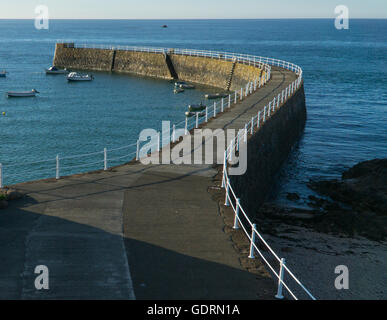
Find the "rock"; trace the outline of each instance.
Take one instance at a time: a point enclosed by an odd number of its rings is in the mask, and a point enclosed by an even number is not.
[[[8,206],[8,201],[4,200],[0,200],[0,211],[2,209],[6,209]]]
[[[8,189],[6,193],[6,198],[8,201],[12,201],[20,199],[24,197],[24,195],[20,192],[16,190],[10,189]]]
[[[301,199],[299,195],[296,193],[287,193],[287,199],[291,201],[297,201]]]

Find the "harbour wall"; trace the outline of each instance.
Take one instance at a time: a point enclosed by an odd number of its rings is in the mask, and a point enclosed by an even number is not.
[[[303,83],[291,98],[267,120],[261,128],[248,139],[247,154],[247,170],[244,175],[238,176],[231,176],[230,179],[235,191],[240,197],[241,202],[248,213],[255,213],[265,201],[271,192],[273,186],[282,166],[287,159],[294,145],[298,142],[304,131],[307,117],[304,88]]]
[[[168,53],[177,78],[171,71],[166,61],[166,56],[162,53],[156,53],[137,51],[117,50],[111,49],[77,48],[72,44],[58,43],[56,46],[55,54],[53,63],[56,67],[79,70],[102,71],[110,71],[158,78],[163,79],[171,79],[178,78],[179,80],[201,84],[216,87],[223,89],[228,89],[228,83],[230,91],[239,90],[249,82],[254,81],[264,75],[264,71],[257,67],[227,60],[176,54],[172,52]]]

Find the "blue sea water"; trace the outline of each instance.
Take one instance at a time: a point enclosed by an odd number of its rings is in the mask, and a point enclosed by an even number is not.
[[[387,20],[350,20],[350,30],[335,30],[334,20],[172,20],[168,21],[142,20],[56,20],[50,21],[50,30],[35,30],[33,20],[0,20],[0,69],[6,69],[9,73],[8,79],[0,79],[0,112],[6,112],[6,117],[0,117],[0,161],[5,164],[55,158],[55,154],[67,155],[100,151],[105,147],[112,148],[134,143],[142,128],[158,128],[162,119],[177,122],[183,120],[187,104],[200,101],[207,89],[203,88],[180,95],[173,95],[170,83],[158,80],[103,73],[97,73],[94,83],[67,84],[62,76],[47,77],[42,70],[51,64],[54,52],[55,42],[59,39],[70,40],[80,43],[152,46],[203,49],[253,54],[283,59],[300,65],[304,71],[308,118],[304,136],[293,152],[284,168],[279,174],[279,182],[275,195],[277,202],[284,203],[286,192],[299,192],[305,196],[309,193],[305,185],[310,178],[327,178],[338,177],[342,171],[360,161],[387,156]],[[37,88],[41,93],[40,98],[16,100],[6,98],[2,93],[8,90],[27,90]],[[32,171],[27,179],[39,178]],[[168,24],[169,29],[160,28],[164,24]]]

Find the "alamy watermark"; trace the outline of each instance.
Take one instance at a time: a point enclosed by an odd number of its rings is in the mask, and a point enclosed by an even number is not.
[[[343,5],[338,5],[335,9],[334,11],[336,16],[335,21],[335,27],[338,31],[339,30],[345,29],[345,30],[349,29],[349,10],[347,6]]]
[[[335,282],[335,288],[338,290],[348,290],[349,288],[349,270],[347,266],[343,265],[340,265],[335,268],[335,274],[336,274],[340,275],[336,277]]]
[[[229,148],[230,144],[236,139],[236,129],[230,129],[226,130],[218,129],[214,130],[208,129],[194,129],[193,135],[183,129],[177,129],[172,140],[170,130],[171,126],[169,121],[162,121],[162,128],[163,135],[159,134],[155,129],[145,129],[140,133],[139,142],[147,142],[139,149],[140,161],[144,165],[155,164],[160,164],[167,165],[171,164],[180,165],[184,164],[189,165],[193,164],[197,165],[204,164],[224,164],[225,156],[225,150],[228,149],[227,160],[230,165],[229,170],[229,175],[243,175],[247,169],[247,132],[243,129],[239,131],[237,142],[234,148]],[[173,147],[168,143],[176,138],[174,137],[182,137]],[[163,150],[159,154],[159,148],[164,144]]]
[[[49,270],[47,266],[43,265],[36,266],[34,273],[39,275],[35,278],[35,288],[40,291],[41,290],[49,290]]]
[[[35,8],[35,20],[34,24],[36,29],[39,30],[43,30],[41,29],[48,30],[49,28],[49,10],[47,6],[43,5],[40,5]]]

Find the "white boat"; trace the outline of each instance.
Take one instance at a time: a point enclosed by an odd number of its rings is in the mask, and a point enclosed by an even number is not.
[[[40,93],[37,90],[33,89],[31,91],[13,92],[14,91],[7,92],[7,96],[10,97],[35,97],[37,93]]]
[[[0,77],[4,77],[2,78],[6,77],[7,72],[5,71],[0,71]]]
[[[68,74],[67,79],[69,81],[92,81],[94,79],[93,75],[85,74],[81,74],[76,72],[72,72]]]
[[[69,72],[66,68],[64,69],[59,69],[54,66],[51,67],[45,70],[46,72],[46,74],[68,74]]]

